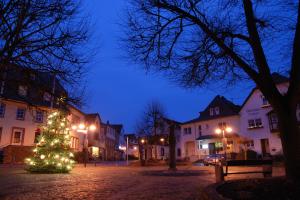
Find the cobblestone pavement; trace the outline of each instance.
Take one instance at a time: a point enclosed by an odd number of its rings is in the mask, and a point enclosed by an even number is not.
[[[189,166],[179,167],[180,170],[186,170],[189,172],[196,172],[189,176],[180,176],[152,175],[152,173],[167,169],[167,167],[138,167],[116,166],[115,164],[96,166],[90,165],[86,168],[77,165],[70,174],[28,174],[19,166],[0,166],[0,199],[33,199],[98,199],[102,200],[113,199],[132,199],[136,200],[141,199],[151,200],[162,199],[170,200],[185,199],[198,199],[201,192],[204,187],[214,182],[214,174],[213,167],[203,167]]]

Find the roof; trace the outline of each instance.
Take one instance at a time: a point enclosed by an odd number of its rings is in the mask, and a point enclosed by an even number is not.
[[[205,109],[205,110],[200,112],[200,116],[199,117],[188,121],[183,124],[186,124],[201,121],[211,120],[212,119],[216,119],[229,116],[238,115],[238,114],[240,110],[241,106],[237,105],[232,102],[228,100],[223,96],[217,95],[209,104]],[[219,114],[217,115],[210,115],[210,108],[216,108],[214,107],[219,107]]]
[[[275,84],[279,84],[289,82],[289,79],[287,77],[275,72],[271,74],[272,77]],[[254,92],[254,91],[258,89],[257,85],[255,88],[254,87],[244,101],[241,107],[242,109],[244,106],[247,102]]]
[[[101,122],[101,119],[99,113],[89,113],[91,114],[86,114],[85,116],[85,120],[88,122],[94,122],[96,120],[97,116]]]

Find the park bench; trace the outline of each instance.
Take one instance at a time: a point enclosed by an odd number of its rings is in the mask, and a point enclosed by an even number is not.
[[[216,180],[217,182],[224,181],[224,177],[229,175],[236,174],[246,174],[257,173],[261,173],[265,176],[263,177],[271,177],[272,175],[272,167],[273,161],[271,160],[229,160],[225,162],[225,173],[224,171],[224,167],[221,163],[221,165],[216,165],[215,168],[216,176]],[[229,172],[228,170],[229,166],[230,168],[232,166],[260,166],[263,168],[260,170],[247,171]]]

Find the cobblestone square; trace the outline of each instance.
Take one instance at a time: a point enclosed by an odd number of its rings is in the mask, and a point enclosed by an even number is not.
[[[192,166],[184,166],[178,167],[179,170],[189,172],[190,175],[179,174],[178,176],[166,175],[160,172],[167,170],[167,167],[137,167],[117,166],[114,162],[97,166],[90,165],[86,168],[78,164],[70,174],[30,174],[23,170],[22,166],[12,166],[6,165],[0,166],[0,199],[9,199],[13,200],[24,199],[29,199],[33,200],[38,199],[101,199],[105,200],[110,199],[130,199],[134,200],[141,199],[165,199],[169,200],[186,199],[190,200],[195,199],[200,199],[201,191],[208,185],[215,182],[214,167]],[[230,177],[229,179],[254,177],[258,177],[261,175],[243,175]],[[284,171],[280,168],[274,170],[276,175],[281,175]]]
[[[193,176],[164,176],[148,175],[143,172],[166,170],[168,167],[149,167],[145,168],[108,165],[103,165],[95,167],[90,165],[86,168],[77,165],[74,170],[69,174],[30,174],[26,172],[20,167],[0,166],[0,199],[104,199],[181,199],[197,199],[202,189],[206,186],[214,181],[214,177],[212,173],[209,169],[201,169],[201,176],[191,175]],[[200,170],[196,167],[179,167],[183,170]]]

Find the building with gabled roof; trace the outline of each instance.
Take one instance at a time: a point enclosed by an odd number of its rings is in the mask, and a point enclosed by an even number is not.
[[[236,152],[240,151],[240,143],[244,139],[238,136],[240,131],[239,124],[240,121],[239,116],[240,106],[235,104],[224,97],[219,95],[217,95],[209,104],[203,111],[199,112],[200,113],[198,117],[189,121],[182,123],[181,128],[181,144],[180,148],[182,151],[182,157],[188,159],[192,161],[200,159],[211,154],[222,153],[226,152],[223,146],[222,136],[215,133],[217,128],[221,128],[232,127],[232,132],[227,134],[227,153]]]

